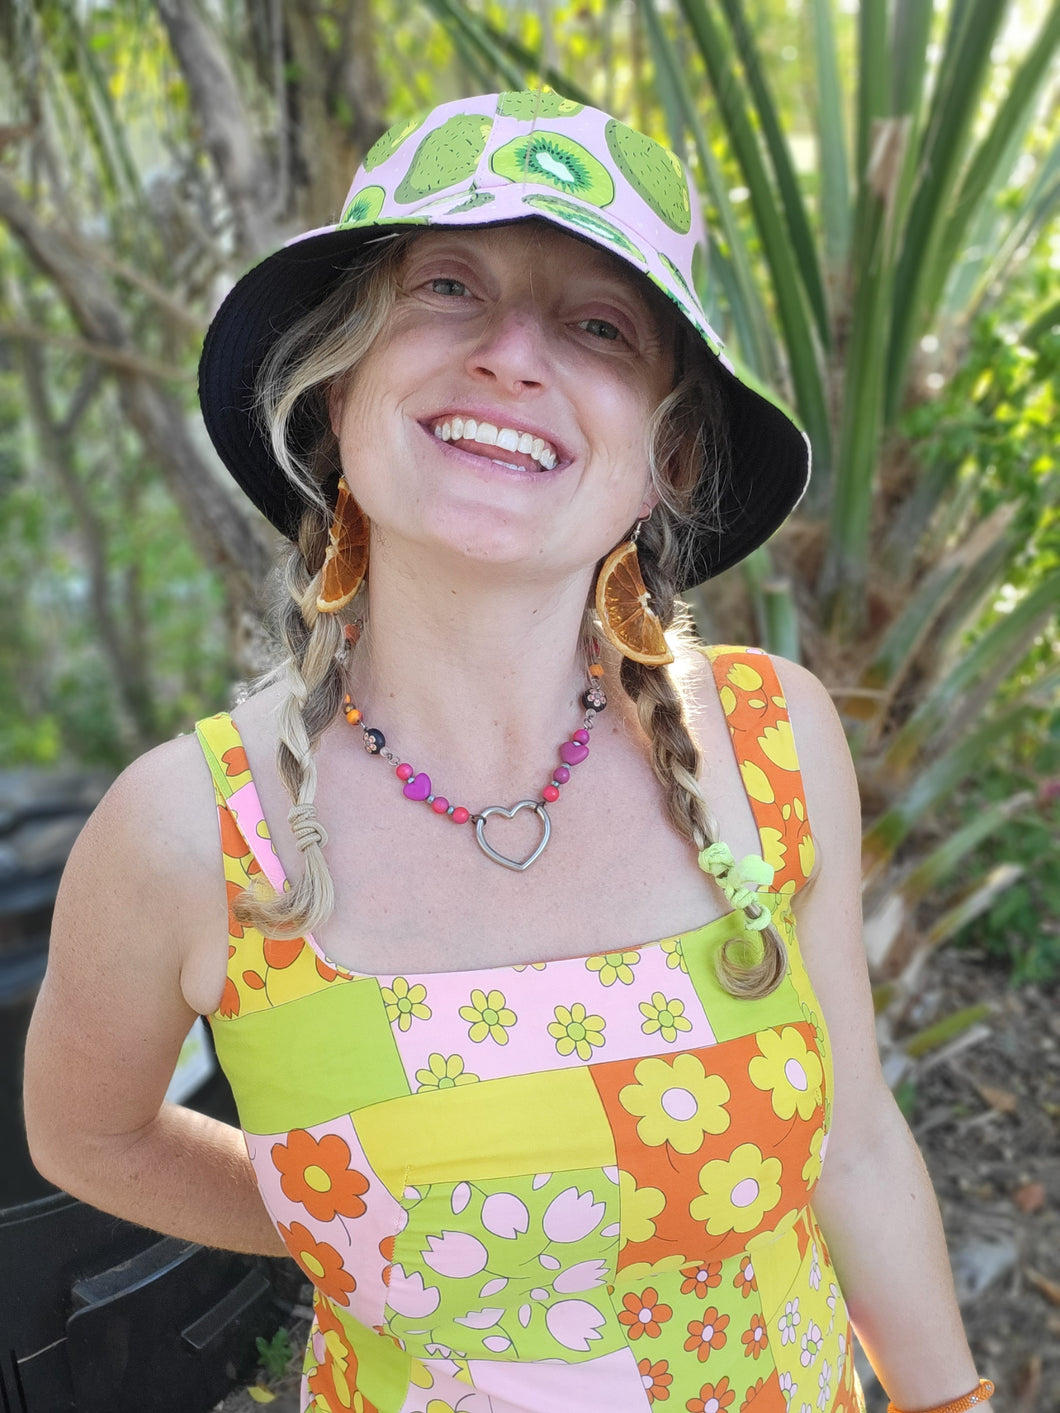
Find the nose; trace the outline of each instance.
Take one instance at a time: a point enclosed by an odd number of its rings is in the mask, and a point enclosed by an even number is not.
[[[493,311],[486,326],[468,354],[467,367],[472,376],[498,390],[514,395],[521,395],[542,389],[547,384],[549,373],[549,357],[546,334],[539,315],[533,307],[510,304]]]

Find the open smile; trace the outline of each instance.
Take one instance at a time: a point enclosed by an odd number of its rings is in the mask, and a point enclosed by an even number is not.
[[[564,459],[550,441],[531,431],[497,424],[468,415],[444,414],[425,426],[431,430],[435,438],[477,457],[513,470],[552,471]],[[486,448],[495,453],[490,455]]]

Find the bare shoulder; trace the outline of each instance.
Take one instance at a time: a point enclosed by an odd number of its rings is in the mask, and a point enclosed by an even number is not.
[[[144,983],[149,973],[162,988],[178,983],[192,1007],[202,1010],[223,979],[223,937],[226,908],[217,814],[210,772],[194,734],[164,743],[133,762],[115,781],[77,839],[63,876],[54,914],[49,969],[55,978],[107,974],[115,965]]]
[[[216,870],[217,828],[211,777],[195,735],[191,734],[163,743],[132,762],[119,776],[96,809],[75,846],[71,861],[77,868],[83,861],[81,855],[90,855],[93,865],[108,864],[123,868],[126,879],[136,887],[141,881],[154,889],[184,888],[188,873],[209,860]]]

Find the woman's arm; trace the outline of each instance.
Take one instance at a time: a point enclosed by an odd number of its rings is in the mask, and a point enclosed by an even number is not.
[[[31,1155],[44,1177],[92,1205],[153,1229],[209,1245],[276,1255],[284,1250],[261,1202],[241,1133],[228,1125],[162,1101],[184,1038],[199,1010],[212,1009],[224,981],[226,907],[215,810],[209,776],[194,738],[180,738],[136,761],[113,786],[84,828],[67,863],[55,909],[48,967],[30,1026],[25,1065],[25,1109]]]
[[[971,1391],[979,1378],[967,1345],[956,1301],[937,1203],[919,1151],[880,1071],[869,981],[861,934],[861,822],[857,783],[841,723],[823,686],[801,667],[782,661],[779,666],[804,777],[807,813],[817,843],[819,872],[795,903],[802,952],[829,1031],[835,1072],[833,1120],[824,1166],[813,1204],[829,1245],[855,1330],[892,1402],[902,1410],[927,1409]]]

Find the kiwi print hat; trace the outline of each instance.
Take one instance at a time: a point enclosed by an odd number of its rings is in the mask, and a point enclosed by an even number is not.
[[[726,416],[730,463],[718,493],[704,477],[704,495],[715,494],[686,588],[711,577],[739,561],[767,539],[801,499],[809,477],[809,442],[780,404],[736,372],[708,321],[699,294],[706,278],[706,239],[698,197],[681,162],[661,144],[602,112],[546,90],[461,98],[391,127],[370,149],[356,174],[338,222],[296,237],[243,275],[225,299],[206,334],[198,383],[204,419],[215,447],[239,486],[284,535],[296,540],[304,505],[276,462],[255,413],[255,383],[263,361],[276,337],[329,293],[357,263],[358,253],[382,236],[420,227],[475,228],[537,217],[610,252],[667,295],[715,359]]]

